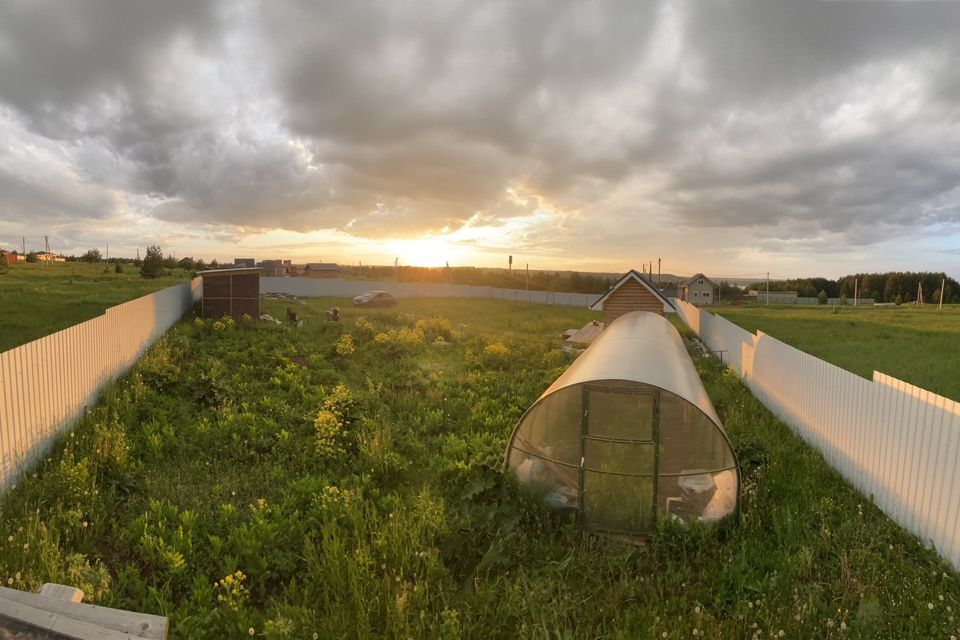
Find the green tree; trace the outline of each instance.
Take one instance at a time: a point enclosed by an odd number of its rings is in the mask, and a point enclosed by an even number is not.
[[[29,252],[26,256],[26,262],[30,263],[34,263],[38,262],[37,254],[34,252]]]
[[[817,297],[818,304],[822,305],[826,305],[828,301],[828,296],[825,290],[821,289]]]
[[[98,249],[94,248],[89,250],[81,256],[81,260],[88,263],[97,263],[101,261],[102,257],[101,253]]]
[[[140,272],[142,277],[147,278],[155,278],[164,275],[164,260],[162,252],[158,245],[152,245],[147,248],[146,255],[143,260]]]

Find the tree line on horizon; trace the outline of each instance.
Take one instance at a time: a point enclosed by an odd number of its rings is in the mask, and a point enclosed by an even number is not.
[[[616,283],[617,278],[588,272],[537,270],[532,271],[466,267],[371,266],[354,267],[354,275],[364,279],[431,284],[456,284],[545,291],[604,294]],[[796,291],[799,296],[813,298],[846,298],[852,301],[855,293],[861,299],[872,299],[879,303],[916,302],[918,285],[922,285],[923,303],[934,304],[940,301],[940,286],[944,284],[943,303],[960,303],[960,282],[941,272],[890,271],[873,273],[856,273],[833,279],[818,277],[771,280],[768,287],[771,292]],[[177,259],[168,254],[164,256],[158,245],[149,246],[144,260],[116,257],[104,260],[99,249],[92,249],[79,256],[67,256],[65,260],[115,264],[119,273],[125,263],[138,267],[145,278],[161,276],[168,270],[178,268],[190,273],[220,266],[216,259],[207,264],[204,260],[187,257]],[[746,293],[748,289],[766,291],[766,282],[758,282],[742,289],[726,281],[718,282],[722,300]],[[35,251],[27,254],[28,262],[36,261]]]
[[[796,291],[800,297],[818,297],[822,292],[829,298],[846,298],[852,302],[856,291],[858,299],[872,299],[879,303],[915,302],[918,294],[918,285],[922,285],[923,303],[939,303],[941,282],[944,286],[943,303],[960,303],[960,283],[941,272],[911,272],[893,271],[883,273],[857,273],[844,276],[835,280],[821,277],[778,280],[770,280],[770,291]],[[749,288],[765,292],[766,283],[757,283]]]
[[[536,270],[528,273],[524,270],[487,269],[475,267],[462,267],[365,266],[355,269],[355,274],[363,279],[382,280],[395,280],[401,282],[432,284],[457,284],[500,288],[582,293],[604,293],[617,281],[612,278],[590,273]]]

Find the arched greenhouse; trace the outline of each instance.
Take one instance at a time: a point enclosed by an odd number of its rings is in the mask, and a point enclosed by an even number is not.
[[[641,536],[652,531],[658,518],[672,517],[687,521],[715,522],[738,512],[739,470],[734,452],[676,328],[665,317],[639,310],[617,318],[573,364],[530,407],[513,431],[507,451],[507,465],[521,483],[538,493],[552,506],[579,510],[583,524],[591,530]]]

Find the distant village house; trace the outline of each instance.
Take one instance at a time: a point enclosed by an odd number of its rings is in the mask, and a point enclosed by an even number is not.
[[[707,305],[712,304],[715,300],[714,293],[716,285],[702,273],[698,273],[685,283],[679,286],[680,299],[695,305]]]
[[[12,252],[6,250],[0,249],[0,264],[4,264],[13,265],[18,262],[18,255]]]
[[[260,268],[262,277],[280,277],[287,276],[291,261],[289,260],[264,260],[257,265]]]
[[[40,262],[65,262],[65,257],[57,255],[51,252],[42,251],[36,253],[37,261]]]
[[[338,265],[334,263],[308,263],[303,272],[303,277],[316,278],[338,278],[340,274],[340,269]]]

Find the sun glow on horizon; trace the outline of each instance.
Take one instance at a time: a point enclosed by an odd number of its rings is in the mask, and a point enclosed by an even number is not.
[[[470,258],[474,252],[443,236],[425,236],[420,238],[391,240],[388,245],[391,251],[399,260],[401,265],[424,267],[442,267],[449,263],[454,266],[465,264]]]

